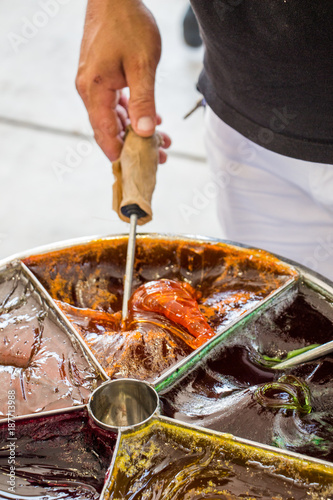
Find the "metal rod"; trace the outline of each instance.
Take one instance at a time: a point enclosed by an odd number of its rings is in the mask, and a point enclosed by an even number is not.
[[[126,267],[124,281],[124,290],[122,310],[122,319],[124,322],[127,318],[128,312],[128,303],[130,296],[132,288],[133,275],[133,271],[135,251],[136,237],[137,214],[132,214],[130,217],[130,229],[128,242],[126,263]]]
[[[314,348],[283,362],[277,364],[271,367],[278,370],[287,368],[309,361],[313,360],[319,357],[321,357],[333,352],[333,340],[320,346]]]

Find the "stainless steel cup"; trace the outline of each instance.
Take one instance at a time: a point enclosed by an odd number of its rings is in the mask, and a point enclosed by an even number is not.
[[[97,424],[105,429],[116,432],[129,429],[145,423],[157,413],[159,406],[159,398],[157,393],[153,387],[148,383],[132,379],[117,379],[119,380],[108,381],[103,384],[91,394],[88,404],[88,410],[91,417]]]

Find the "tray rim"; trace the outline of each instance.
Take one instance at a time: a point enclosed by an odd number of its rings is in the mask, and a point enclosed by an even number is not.
[[[188,233],[168,233],[146,232],[137,232],[137,238],[154,238],[161,239],[178,240],[202,242],[223,243],[238,248],[259,250],[267,252],[278,259],[283,263],[293,268],[306,278],[312,279],[324,288],[328,287],[327,291],[332,293],[333,287],[333,281],[317,272],[291,259],[282,256],[276,253],[268,251],[264,249],[248,245],[235,241],[222,238],[213,237]],[[16,259],[20,260],[37,255],[42,255],[49,252],[65,249],[75,245],[82,245],[100,241],[105,241],[117,239],[128,238],[128,233],[112,233],[108,234],[100,234],[67,239],[38,246],[19,252],[13,254],[0,260],[0,267],[7,264]]]
[[[23,259],[34,256],[65,249],[78,245],[88,245],[95,242],[120,240],[128,237],[128,233],[122,233],[118,234],[96,235],[68,239],[31,248],[22,252],[19,252],[0,260],[0,269],[12,265],[17,261],[24,265]],[[333,299],[333,282],[324,276],[292,260],[271,252],[267,253],[278,259],[284,264],[296,271],[299,277],[291,277],[289,284],[294,283],[299,279],[303,279],[308,284],[315,287],[320,294],[322,289],[327,297]],[[183,422],[163,416],[162,419],[170,422],[174,425],[178,423],[181,426],[197,430],[203,433],[229,436],[236,442],[243,444],[247,444],[265,450],[272,451],[276,453],[289,455],[300,460],[305,460],[327,466],[331,469],[333,465],[331,462],[298,453],[285,450],[242,438]],[[252,249],[266,252],[266,250],[226,239],[199,235],[146,232],[140,233],[136,236],[140,239],[161,239],[173,241],[193,241],[197,243],[220,243],[228,245],[238,249]],[[16,416],[15,420],[21,421],[25,419],[30,419],[43,418],[49,416],[82,409],[88,406],[84,404],[75,406],[31,414]],[[277,291],[265,299],[249,311],[252,313],[267,301],[274,298],[277,293],[282,293],[288,285],[288,282],[280,287]],[[107,474],[111,475],[113,469],[112,465],[118,452],[118,444],[123,433],[119,433],[112,460]],[[8,418],[0,418],[0,423],[8,422]],[[242,315],[234,322],[237,323],[244,317]],[[230,323],[225,331],[232,327],[233,323]],[[103,493],[104,487],[100,499],[104,499]]]

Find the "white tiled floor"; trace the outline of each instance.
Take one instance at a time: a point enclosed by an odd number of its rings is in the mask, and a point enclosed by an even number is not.
[[[69,0],[60,6],[54,17],[39,17],[46,0],[3,0],[0,5],[1,58],[0,77],[0,213],[0,258],[33,246],[79,236],[125,232],[129,226],[119,221],[111,209],[111,191],[112,177],[109,162],[89,138],[91,131],[85,110],[74,88],[74,83],[85,9],[82,0]],[[173,144],[168,164],[159,167],[158,180],[153,202],[154,220],[140,230],[145,231],[202,234],[209,236],[221,236],[215,212],[215,200],[206,200],[197,208],[196,199],[209,181],[209,171],[203,160],[205,156],[202,137],[202,110],[185,121],[181,118],[199,97],[195,89],[195,82],[201,68],[202,52],[186,47],[182,40],[181,23],[187,0],[148,0],[147,4],[155,14],[162,33],[163,53],[157,76],[157,106],[164,120],[163,129],[172,134]],[[30,33],[23,28],[39,19],[46,24],[27,37],[20,39],[15,51],[13,47],[15,35],[23,36]],[[75,132],[85,133],[89,139],[73,136]],[[68,156],[74,151],[80,153],[69,161]],[[66,166],[66,171],[60,175],[60,164]],[[52,131],[50,127],[61,132]]]

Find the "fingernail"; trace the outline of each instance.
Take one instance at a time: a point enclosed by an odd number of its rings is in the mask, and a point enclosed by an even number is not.
[[[141,117],[138,121],[137,125],[137,129],[140,131],[145,132],[150,131],[154,129],[154,124],[153,120],[149,117]]]

